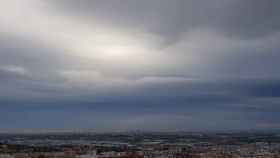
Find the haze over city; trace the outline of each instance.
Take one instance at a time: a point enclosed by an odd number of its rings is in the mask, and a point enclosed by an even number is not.
[[[0,0],[0,131],[79,131],[88,130],[96,132],[143,131],[225,131],[276,130],[280,129],[280,70],[280,44],[280,0],[111,0]]]

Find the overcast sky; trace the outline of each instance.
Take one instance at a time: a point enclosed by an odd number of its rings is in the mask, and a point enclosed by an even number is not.
[[[88,129],[100,132],[140,130],[149,131],[196,131],[237,130],[269,130],[280,129],[280,29],[280,0],[274,0],[109,0],[0,0],[0,130],[65,130]]]

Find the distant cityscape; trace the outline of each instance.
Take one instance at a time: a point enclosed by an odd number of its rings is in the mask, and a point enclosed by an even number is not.
[[[0,158],[280,158],[280,134],[276,133],[254,132],[226,133],[199,133],[177,132],[164,133],[156,132],[140,132],[98,133],[74,133],[67,132],[63,133],[42,133],[8,134],[1,133],[0,137]]]
[[[280,0],[0,0],[0,158],[280,158]]]

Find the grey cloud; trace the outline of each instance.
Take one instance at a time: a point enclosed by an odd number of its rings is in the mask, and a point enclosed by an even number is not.
[[[245,2],[241,0],[233,1],[228,1],[216,0],[207,2],[200,0],[179,0],[171,1],[165,0],[139,1],[135,0],[129,1],[123,1],[119,0],[115,1],[99,1],[83,0],[81,1],[53,1],[53,5],[63,14],[75,16],[88,16],[89,19],[95,19],[117,26],[143,29],[151,32],[165,36],[167,40],[176,39],[183,32],[188,32],[195,28],[208,28],[216,30],[225,34],[231,37],[250,38],[260,37],[279,32],[280,24],[278,18],[280,13],[278,7],[280,2],[276,0],[262,1],[264,0],[249,0]]]
[[[116,129],[114,125],[119,123],[123,129],[130,129],[139,126],[152,130],[156,123],[158,129],[168,130],[164,121],[170,119],[170,129],[186,129],[185,122],[189,124],[191,129],[213,129],[217,128],[240,129],[257,128],[261,126],[277,125],[280,99],[279,52],[280,28],[278,19],[280,12],[278,8],[280,1],[276,0],[215,0],[211,1],[193,0],[131,0],[127,1],[115,0],[100,1],[94,0],[81,0],[51,1],[45,2],[44,13],[38,12],[38,16],[46,16],[52,21],[50,30],[46,29],[47,34],[40,34],[38,30],[28,30],[26,34],[19,33],[22,29],[16,29],[10,34],[1,34],[0,43],[0,109],[11,113],[15,111],[20,117],[34,123],[34,128],[39,125],[28,117],[32,110],[42,114],[42,120],[47,123],[47,117],[50,113],[55,112],[54,119],[61,119],[54,127],[58,127],[70,118],[76,126],[81,128],[95,126],[104,130],[103,123]],[[119,32],[111,38],[121,38],[123,32],[127,37],[115,45],[122,46],[136,43],[136,47],[129,48],[124,50],[127,54],[121,57],[115,60],[113,56],[108,60],[94,49],[89,49],[95,45],[87,40],[87,30],[92,37],[97,33],[91,30],[92,21],[98,23],[97,27],[105,26],[113,29],[107,34]],[[131,30],[136,30],[143,34],[153,35],[139,38],[160,37],[155,40],[143,39],[145,44],[141,45],[142,40],[129,43],[135,39],[125,34]],[[78,39],[83,41],[74,46],[73,53],[68,53],[68,48],[77,41],[70,39],[81,34]],[[68,28],[58,41],[47,33],[56,35],[57,31],[63,31],[64,26]],[[130,53],[135,48],[147,47],[141,55]],[[113,43],[112,48],[103,50],[113,52],[123,47],[113,47],[115,40],[110,41],[111,36],[107,40]],[[79,28],[73,29],[67,25],[69,21]],[[106,40],[100,42],[105,45],[99,49],[107,48]],[[44,27],[36,24],[36,20],[29,26]],[[71,117],[76,112],[81,119]],[[150,119],[155,121],[145,125],[145,121]],[[2,122],[7,127],[13,127],[8,123]],[[110,117],[103,122],[104,115]],[[77,31],[72,34],[66,34],[72,31]],[[20,120],[17,124],[25,124]],[[115,118],[112,113],[118,113]],[[127,55],[131,58],[125,60]],[[71,127],[70,123],[65,128]],[[217,121],[219,125],[212,123]],[[80,124],[85,121],[85,125]],[[48,127],[52,127],[49,122]],[[165,42],[161,43],[162,38]]]

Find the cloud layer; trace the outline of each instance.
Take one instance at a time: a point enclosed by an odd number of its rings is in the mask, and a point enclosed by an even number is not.
[[[280,23],[278,19],[280,12],[278,8],[280,4],[279,0],[237,0],[233,1],[215,0],[207,2],[200,0],[132,0],[128,1],[114,0],[99,1],[93,0],[29,1],[14,0],[0,2],[0,36],[0,129],[91,129],[98,131],[153,130],[169,131],[180,130],[238,130],[261,129],[275,129],[279,127],[279,101],[280,91],[279,60]]]

